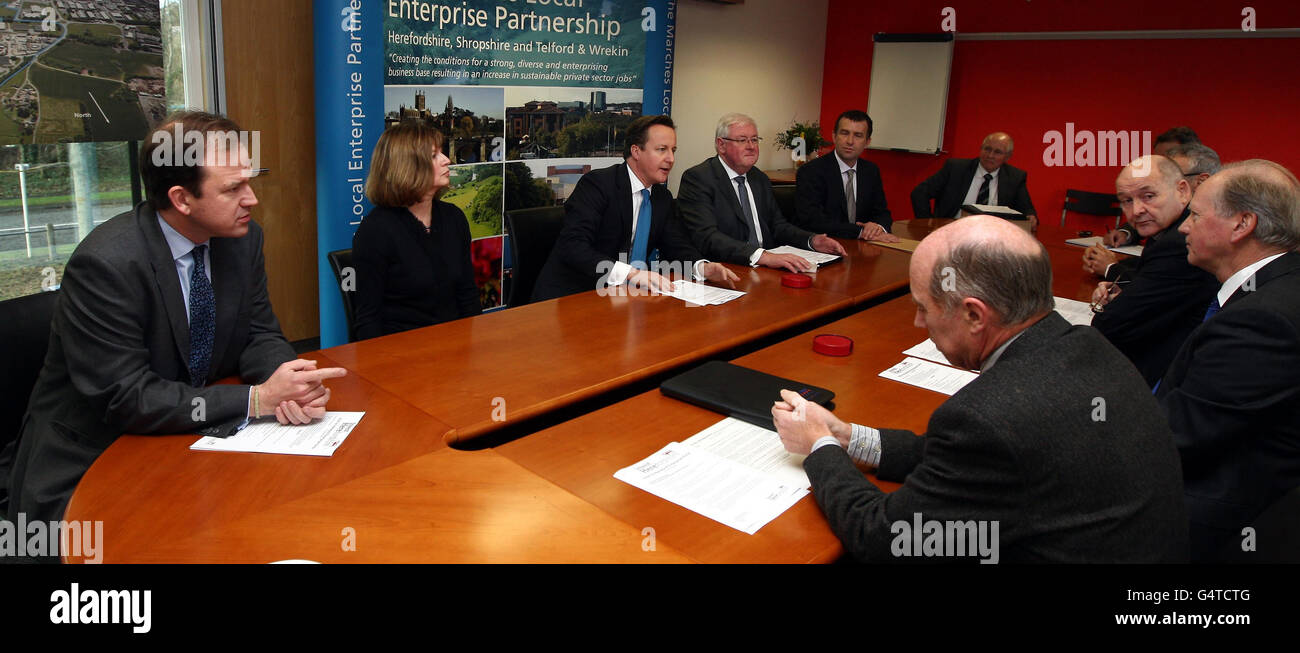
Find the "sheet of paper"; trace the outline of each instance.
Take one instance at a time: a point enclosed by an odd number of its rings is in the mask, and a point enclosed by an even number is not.
[[[978,209],[982,213],[997,213],[1021,215],[1024,213],[1007,206],[975,204],[973,203],[969,205]]]
[[[683,280],[673,281],[673,292],[663,294],[680,299],[689,303],[701,305],[720,305],[747,294],[742,291],[721,288]]]
[[[914,252],[921,241],[901,238],[899,242],[895,243],[879,241],[868,241],[872,244],[882,247],[894,249],[907,252]]]
[[[644,460],[617,471],[613,476],[617,479],[723,524],[751,535],[809,493],[806,488],[787,485],[773,477],[699,448],[673,442]]]
[[[1092,311],[1089,303],[1060,297],[1054,297],[1055,303],[1055,310],[1059,313],[1069,322],[1074,325],[1079,325],[1086,326],[1090,325],[1094,315]]]
[[[942,365],[913,357],[909,357],[898,364],[880,373],[881,377],[949,395],[953,395],[968,383],[979,377],[976,373]]]
[[[222,451],[324,456],[332,456],[335,451],[364,416],[365,412],[345,412],[327,411],[324,417],[305,425],[282,425],[273,420],[256,421],[234,435],[227,438],[204,437],[195,442],[189,449],[201,451]]]
[[[1093,237],[1067,239],[1065,242],[1068,244],[1086,248],[1095,245],[1100,245],[1102,241],[1102,236],[1091,236]],[[1135,244],[1117,247],[1107,247],[1108,250],[1124,254],[1135,256],[1140,256],[1143,250],[1143,246]]]
[[[807,260],[815,266],[819,266],[837,260],[841,256],[802,249],[786,245],[766,250],[767,251],[776,254],[792,254],[800,256]]]
[[[931,339],[928,339],[902,352],[905,355],[924,359],[951,366],[951,362],[939,351]]]
[[[733,418],[728,417],[685,440],[683,444],[702,449],[746,466],[778,477],[783,484],[807,488],[811,486],[802,464],[805,456],[790,453],[786,451],[776,432]]]

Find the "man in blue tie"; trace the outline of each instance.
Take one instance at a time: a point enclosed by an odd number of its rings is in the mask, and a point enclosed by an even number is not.
[[[250,418],[274,417],[282,423],[302,424],[323,415],[330,393],[321,381],[346,373],[340,368],[317,369],[313,361],[297,360],[281,332],[268,298],[262,251],[262,232],[249,213],[258,200],[248,183],[254,175],[243,131],[224,116],[187,111],[168,118],[145,139],[139,162],[148,200],[97,227],[78,246],[66,265],[44,366],[32,393],[9,480],[9,520],[24,512],[27,522],[58,520],[81,477],[98,456],[122,434],[229,434]],[[239,384],[209,385],[231,375],[239,378]]]
[[[532,299],[540,301],[585,291],[629,284],[654,291],[671,290],[672,277],[692,276],[730,285],[739,277],[719,263],[703,261],[685,235],[672,212],[672,197],[665,184],[674,163],[676,146],[675,126],[668,115],[639,116],[626,129],[625,162],[584,174],[565,203],[565,219],[555,245],[537,281]]]
[[[1300,483],[1300,253],[1300,183],[1286,168],[1269,161],[1253,160],[1229,165],[1203,182],[1191,202],[1189,218],[1178,229],[1186,235],[1187,261],[1213,275],[1220,284],[1205,313],[1204,322],[1189,335],[1155,392],[1158,401],[1168,418],[1181,457],[1190,527],[1192,561],[1214,561],[1243,542],[1243,530],[1268,506]]]

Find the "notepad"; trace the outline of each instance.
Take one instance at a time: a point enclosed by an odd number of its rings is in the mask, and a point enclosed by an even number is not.
[[[842,258],[838,255],[830,254],[802,249],[786,245],[766,250],[766,251],[775,254],[791,254],[799,256],[810,262],[815,267],[827,264]]]
[[[1091,236],[1093,237],[1067,239],[1065,243],[1080,247],[1088,247],[1102,244],[1103,237],[1099,236]],[[1108,250],[1123,254],[1134,256],[1141,256],[1144,247],[1136,244],[1117,247],[1106,247]]]

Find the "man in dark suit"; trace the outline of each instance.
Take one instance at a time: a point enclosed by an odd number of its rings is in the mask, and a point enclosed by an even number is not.
[[[664,185],[675,160],[676,141],[674,124],[667,115],[637,117],[626,130],[625,162],[584,174],[565,204],[565,220],[555,245],[540,274],[533,295],[535,302],[594,289],[626,283],[658,291],[671,290],[672,276],[684,277],[692,273],[699,277],[733,285],[738,276],[720,264],[701,260],[672,214],[672,196]]]
[[[67,502],[88,466],[122,434],[229,433],[247,418],[273,414],[281,423],[306,423],[323,414],[330,394],[321,379],[344,375],[340,368],[316,369],[313,361],[298,360],[282,335],[267,296],[260,228],[250,220],[250,209],[258,202],[248,183],[253,175],[246,149],[234,143],[241,131],[232,121],[213,114],[190,112],[171,116],[147,138],[139,159],[148,201],[100,225],[81,242],[67,263],[51,330],[49,351],[28,407],[10,483],[9,520],[24,512],[28,521],[60,520]],[[208,385],[214,380],[238,374],[243,384]]]
[[[1148,241],[1130,279],[1100,282],[1093,296],[1095,315],[1092,324],[1129,358],[1153,388],[1162,377],[1184,340],[1200,322],[1203,314],[1218,285],[1210,274],[1188,263],[1186,242],[1179,229],[1186,219],[1191,191],[1178,166],[1166,157],[1152,155],[1137,159],[1122,170],[1116,181],[1117,194],[1126,217]]]
[[[1027,173],[1006,163],[1013,155],[1014,143],[1011,137],[1002,131],[987,135],[982,144],[980,157],[976,159],[949,159],[937,173],[916,186],[910,195],[915,218],[956,218],[964,204],[979,204],[1005,206],[1025,214],[1032,232],[1037,230],[1037,216],[1027,189]]]
[[[1179,228],[1186,236],[1188,261],[1212,274],[1221,285],[1205,313],[1205,320],[1184,343],[1158,388],[1157,400],[1167,416],[1182,460],[1193,561],[1214,561],[1246,539],[1243,531],[1264,509],[1300,483],[1300,255],[1294,251],[1300,244],[1300,182],[1285,168],[1269,161],[1253,160],[1227,166],[1202,184],[1192,201],[1190,218]]]
[[[1196,142],[1164,148],[1165,155],[1179,167],[1193,194],[1208,177],[1221,169],[1221,159],[1215,151],[1202,143]],[[1085,269],[1112,282],[1118,274],[1123,274],[1124,262],[1103,247],[1094,245],[1086,250],[1084,255]],[[1141,238],[1131,223],[1126,223],[1103,236],[1103,244],[1108,247],[1116,247],[1138,243]],[[1118,262],[1120,269],[1113,268]]]
[[[873,124],[868,114],[858,109],[843,112],[836,120],[834,135],[834,154],[821,156],[801,166],[796,175],[797,186],[796,197],[797,216],[791,219],[795,224],[810,231],[823,232],[833,237],[896,242],[900,240],[889,232],[893,221],[887,206],[878,165],[859,157],[870,142]]]
[[[961,537],[988,526],[995,538],[988,548],[981,540],[978,555],[985,560],[1024,562],[1174,562],[1186,560],[1187,534],[1178,459],[1171,434],[1146,386],[1123,357],[1091,328],[1072,326],[1052,310],[1051,265],[1043,246],[1018,227],[990,216],[978,216],[943,227],[921,242],[910,264],[911,294],[917,306],[916,325],[924,326],[940,351],[958,367],[981,369],[981,374],[934,411],[923,438],[901,430],[880,430],[844,423],[828,411],[786,390],[772,411],[786,450],[808,455],[804,463],[817,501],[848,553],[863,561],[905,561],[903,557],[927,555],[910,546],[928,535],[903,536],[914,523],[938,522],[939,537]],[[878,477],[904,483],[894,494],[884,494],[854,466],[854,462],[876,468]],[[938,548],[974,556],[970,542],[949,540]]]
[[[718,154],[687,170],[682,176],[678,201],[682,221],[693,243],[705,258],[730,263],[788,269],[793,272],[807,271],[813,266],[805,259],[795,254],[776,254],[765,250],[783,245],[844,256],[845,252],[840,244],[824,234],[814,234],[789,223],[780,211],[772,191],[770,180],[754,165],[758,160],[760,139],[753,119],[743,114],[729,113],[721,118],[715,131],[715,148]]]

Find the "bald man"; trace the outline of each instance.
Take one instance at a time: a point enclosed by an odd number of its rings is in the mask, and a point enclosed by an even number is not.
[[[901,536],[913,526],[938,521],[941,538],[997,527],[994,547],[979,541],[979,558],[1019,562],[1179,562],[1187,558],[1187,528],[1178,460],[1171,433],[1146,385],[1121,354],[1092,328],[1073,326],[1053,310],[1050,261],[1041,244],[1013,224],[988,216],[976,216],[936,230],[917,247],[910,266],[911,296],[916,305],[916,322],[955,366],[981,370],[981,374],[934,411],[924,437],[903,430],[877,429],[846,423],[824,409],[786,390],[772,409],[774,420],[787,451],[808,455],[804,462],[817,502],[848,552],[862,561],[902,561],[931,554],[917,550]],[[885,495],[854,466],[874,467],[880,479],[904,482],[899,491]],[[972,554],[971,542],[945,541],[939,550]],[[870,417],[869,408],[845,404],[842,411]]]
[[[1300,485],[1300,253],[1300,181],[1283,167],[1269,161],[1253,160],[1230,165],[1204,182],[1192,200],[1190,217],[1182,225],[1190,262],[1212,274],[1219,285],[1202,323],[1185,342],[1158,389],[1157,398],[1170,423],[1182,461],[1194,561],[1215,561],[1231,549],[1242,550],[1243,528],[1288,490]],[[1286,553],[1260,535],[1259,552],[1272,548],[1279,559]]]
[[[1093,294],[1094,318],[1092,324],[1131,360],[1151,386],[1155,387],[1185,339],[1198,325],[1218,285],[1210,274],[1188,263],[1186,239],[1178,230],[1188,216],[1187,206],[1191,196],[1190,186],[1177,165],[1165,156],[1149,155],[1135,160],[1123,169],[1116,180],[1117,195],[1124,215],[1148,241],[1137,263],[1125,277],[1099,283]]]
[[[982,143],[979,159],[949,159],[938,172],[918,185],[910,194],[915,218],[956,218],[964,204],[979,204],[1005,206],[1025,214],[1032,230],[1036,231],[1038,220],[1027,189],[1027,173],[1008,164],[1014,149],[1014,143],[1010,135],[1004,132],[995,132],[987,136]]]

